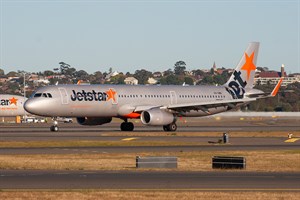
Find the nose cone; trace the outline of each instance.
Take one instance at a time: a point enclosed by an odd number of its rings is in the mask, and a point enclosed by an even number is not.
[[[38,109],[39,111],[38,107],[38,103],[35,101],[34,100],[34,99],[28,99],[25,103],[24,105],[24,109],[29,113],[38,115]]]

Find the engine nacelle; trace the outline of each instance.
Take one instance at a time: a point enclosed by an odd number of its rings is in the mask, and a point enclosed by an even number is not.
[[[91,125],[89,126],[97,125],[101,125],[106,123],[110,123],[112,121],[112,117],[77,117],[77,122],[81,125]]]
[[[158,109],[160,108],[154,108],[156,109],[152,109],[144,111],[141,114],[141,120],[143,124],[148,125],[167,125],[172,123],[176,121],[176,120],[175,116],[171,113],[164,110]]]

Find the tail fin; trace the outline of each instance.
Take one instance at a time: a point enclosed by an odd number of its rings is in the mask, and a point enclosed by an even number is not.
[[[257,42],[250,42],[248,46],[235,70],[230,78],[225,85],[228,90],[229,93],[235,98],[243,98],[246,89],[250,89],[253,88],[254,84],[254,78],[255,74],[257,57],[259,48],[259,43]]]

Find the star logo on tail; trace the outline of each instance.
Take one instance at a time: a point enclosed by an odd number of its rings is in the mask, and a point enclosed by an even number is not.
[[[243,65],[241,69],[247,71],[247,80],[249,80],[251,72],[251,71],[256,70],[256,67],[253,62],[254,55],[254,51],[250,56],[250,58],[246,52],[245,55],[245,60],[246,60],[244,65]]]

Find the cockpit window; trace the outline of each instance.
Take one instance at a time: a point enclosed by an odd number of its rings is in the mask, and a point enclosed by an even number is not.
[[[52,98],[52,95],[49,93],[35,93],[33,97],[35,97],[33,98],[39,97]]]
[[[33,96],[36,97],[41,97],[42,95],[42,93],[37,93]]]

